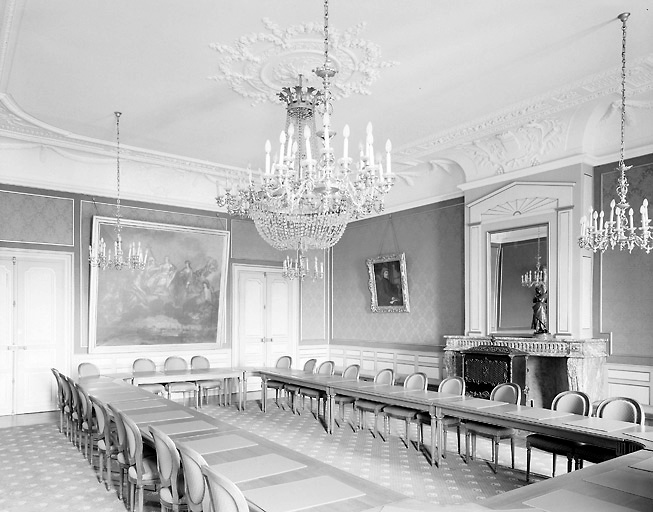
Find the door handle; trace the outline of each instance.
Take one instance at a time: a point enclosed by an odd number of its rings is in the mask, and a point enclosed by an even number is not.
[[[269,342],[273,342],[273,338],[269,338]]]
[[[264,343],[265,343],[266,339],[265,341],[265,338],[261,338],[261,342]]]

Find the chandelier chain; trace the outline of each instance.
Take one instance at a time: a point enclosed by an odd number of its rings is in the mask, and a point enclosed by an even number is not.
[[[121,112],[116,111],[114,113],[116,120],[116,176],[117,188],[116,211],[116,231],[119,235],[121,231],[121,225],[120,221],[121,217],[120,184],[120,120]]]

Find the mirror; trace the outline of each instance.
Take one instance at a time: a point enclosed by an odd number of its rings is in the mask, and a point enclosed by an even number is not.
[[[530,272],[530,279],[534,279],[539,255],[540,269],[548,269],[548,224],[542,224],[528,227],[490,233],[489,248],[489,304],[490,332],[499,335],[532,335],[539,329],[533,327],[534,314],[540,321],[536,322],[541,326],[541,319],[548,325],[547,307],[545,302],[543,312],[541,298],[536,296],[536,287],[523,285],[523,279]],[[545,276],[546,288],[548,292],[548,281]]]

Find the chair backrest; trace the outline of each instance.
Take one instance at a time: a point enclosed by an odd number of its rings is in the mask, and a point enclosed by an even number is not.
[[[374,379],[374,383],[378,384],[387,385],[394,385],[395,379],[394,370],[390,368],[386,368],[381,370],[375,375]]]
[[[93,407],[94,414],[97,422],[97,441],[103,440],[107,449],[109,449],[110,437],[110,419],[109,414],[103,402],[102,402],[93,395],[88,395]]]
[[[612,397],[604,400],[597,406],[596,416],[598,417],[629,422],[644,425],[645,417],[641,404],[633,399],[625,397]]]
[[[139,358],[134,361],[132,367],[132,371],[137,372],[156,371],[156,364],[151,359],[147,358]]]
[[[408,390],[426,390],[428,385],[428,378],[426,374],[422,372],[415,372],[407,377],[404,382],[404,388]]]
[[[117,411],[125,427],[126,441],[126,449],[125,453],[128,463],[135,468],[137,479],[137,486],[141,486],[144,472],[143,461],[143,442],[142,435],[139,428],[135,422],[126,415],[119,411]]]
[[[519,404],[521,397],[521,387],[515,383],[502,383],[495,386],[491,392],[490,400],[500,401],[512,404]]]
[[[330,361],[325,361],[320,364],[318,368],[316,373],[322,375],[333,375],[335,370],[335,366],[334,361],[328,360]]]
[[[129,461],[128,450],[128,445],[126,428],[123,421],[122,416],[120,412],[116,407],[111,404],[108,404],[107,407],[113,417],[113,421],[116,427],[117,439],[117,447],[119,452],[123,454],[125,461]]]
[[[200,468],[204,476],[209,493],[211,503],[214,512],[248,512],[249,508],[248,504],[241,490],[230,480],[210,467],[205,465]]]
[[[291,368],[292,363],[292,359],[291,356],[283,356],[279,357],[277,361],[275,366],[276,368],[287,369]]]
[[[72,407],[72,393],[70,388],[70,384],[67,377],[63,374],[59,372],[60,381],[62,388],[63,398],[65,406]]]
[[[70,406],[72,411],[77,413],[79,420],[80,414],[80,408],[79,397],[75,381],[69,377],[65,377],[66,381],[67,380],[70,391]]]
[[[359,364],[352,364],[348,366],[347,366],[343,372],[342,375],[343,379],[352,379],[359,380],[360,366]]]
[[[149,429],[153,437],[157,456],[157,464],[161,486],[168,488],[174,504],[178,504],[183,493],[183,479],[180,479],[181,457],[175,444],[169,436],[154,426],[149,424]]]
[[[185,445],[182,441],[175,444],[181,456],[185,487],[185,494],[189,510],[193,512],[209,511],[210,499],[209,495],[206,491],[206,486],[203,474],[201,468],[207,464],[201,454]]]
[[[465,383],[463,378],[458,376],[453,376],[445,378],[439,385],[438,388],[438,392],[445,393],[461,395],[465,395]]]
[[[210,367],[210,363],[207,357],[206,357],[202,355],[196,355],[191,358],[191,368],[194,369],[209,369]]]
[[[572,391],[570,390],[559,393],[552,401],[551,409],[581,415],[588,416],[591,410],[591,402],[589,397],[586,393],[579,391]]]
[[[304,363],[303,371],[312,373],[315,371],[315,367],[317,362],[317,359],[313,358],[311,358]]]
[[[78,398],[80,421],[87,423],[89,430],[92,426],[92,422],[93,408],[87,393],[82,387],[75,383],[75,388],[77,392]]]
[[[177,356],[169,356],[164,363],[164,370],[186,370],[188,367],[186,360],[181,357]]]
[[[78,375],[81,379],[81,377],[95,377],[100,376],[100,370],[95,364],[87,362],[83,362],[78,365]]]
[[[64,397],[63,388],[58,370],[53,367],[51,370],[54,376],[57,386],[57,404],[58,408],[61,408],[64,402]]]

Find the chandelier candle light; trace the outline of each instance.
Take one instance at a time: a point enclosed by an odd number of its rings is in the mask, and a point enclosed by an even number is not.
[[[537,247],[537,252],[536,267],[534,271],[528,271],[521,276],[521,284],[522,286],[531,288],[540,285],[546,287],[547,279],[548,276],[546,267],[541,265],[540,246],[540,238],[538,232]]]
[[[581,236],[578,241],[581,248],[602,252],[619,246],[619,250],[628,249],[630,253],[636,247],[645,250],[648,255],[653,249],[653,232],[648,215],[648,200],[644,199],[639,210],[641,217],[641,226],[636,226],[634,219],[634,212],[627,201],[628,183],[625,173],[633,166],[626,166],[624,160],[625,105],[626,55],[626,23],[630,13],[621,13],[618,18],[622,23],[622,59],[621,82],[621,123],[620,158],[617,169],[620,173],[617,184],[616,191],[619,197],[618,203],[613,199],[610,204],[609,220],[605,220],[605,215],[603,211],[598,212],[590,208],[589,217],[583,216],[581,220]]]
[[[298,259],[286,258],[287,278],[301,277],[301,272],[289,272],[301,268],[305,251],[330,249],[340,240],[348,223],[375,212],[383,212],[385,197],[395,182],[391,167],[391,144],[388,140],[385,146],[385,167],[375,160],[372,125],[367,126],[365,145],[361,145],[359,160],[355,165],[349,154],[349,126],[343,128],[342,158],[336,158],[332,138],[335,134],[331,126],[332,104],[330,82],[336,73],[329,58],[328,0],[324,5],[324,65],[313,72],[322,80],[322,90],[304,85],[300,74],[298,86],[283,88],[278,96],[286,105],[286,129],[279,135],[279,152],[273,156],[270,140],[265,143],[265,167],[260,184],[254,184],[250,173],[248,182],[235,185],[228,192],[218,186],[217,205],[226,208],[229,214],[251,218],[263,239],[276,249],[296,251]],[[319,279],[323,277],[323,263],[315,271]],[[316,130],[316,114],[318,114],[321,131]]]
[[[119,129],[121,112],[114,112],[116,120],[116,139],[117,143],[116,164],[117,193],[115,218],[116,218],[115,232],[116,236],[114,243],[113,253],[110,252],[107,257],[106,244],[103,238],[89,247],[89,262],[92,267],[97,267],[103,270],[108,269],[121,270],[125,268],[132,270],[144,270],[148,255],[148,251],[143,254],[140,242],[130,244],[127,258],[125,261],[121,233],[122,229],[120,207],[120,127]]]

